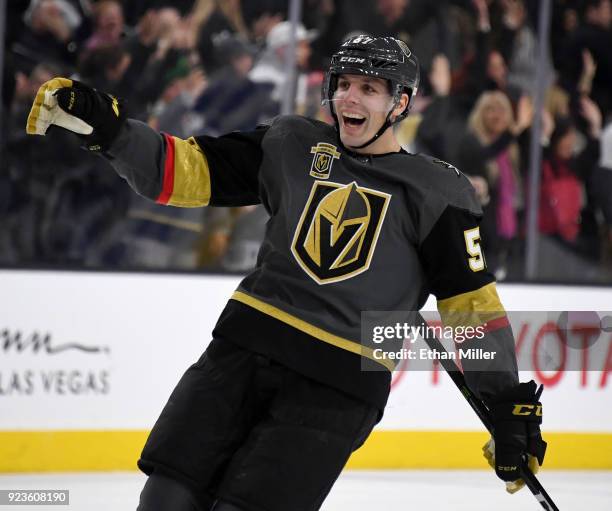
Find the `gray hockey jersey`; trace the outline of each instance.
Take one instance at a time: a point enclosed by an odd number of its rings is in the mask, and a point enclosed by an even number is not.
[[[468,179],[453,166],[430,157],[401,152],[378,155],[358,155],[343,147],[334,128],[324,123],[298,116],[285,116],[251,132],[238,132],[219,137],[201,136],[184,140],[158,132],[130,119],[105,157],[138,193],[163,204],[182,207],[263,204],[270,216],[255,269],[243,280],[220,317],[213,335],[267,356],[307,376],[374,404],[382,410],[387,400],[393,361],[377,359],[361,341],[361,311],[419,311],[431,292],[436,296],[442,320],[450,323],[467,322],[473,326],[486,325],[486,338],[479,343],[500,352],[485,370],[466,375],[470,387],[485,399],[518,382],[513,336],[481,249],[479,226],[481,210]],[[364,370],[363,357],[379,366],[379,371]]]

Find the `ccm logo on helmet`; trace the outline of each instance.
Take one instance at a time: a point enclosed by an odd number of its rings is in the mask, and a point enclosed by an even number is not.
[[[346,56],[340,58],[340,62],[360,63],[365,63],[366,61],[366,59],[364,58],[352,57],[346,57]]]

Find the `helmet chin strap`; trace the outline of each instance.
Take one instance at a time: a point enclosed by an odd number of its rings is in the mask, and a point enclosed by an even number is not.
[[[394,124],[394,121],[391,121],[391,114],[397,106],[396,102],[389,111],[385,120],[381,127],[372,138],[371,138],[366,142],[358,146],[347,146],[348,148],[353,149],[361,149],[366,147],[376,141],[388,128]]]
[[[352,149],[361,149],[373,143],[393,124],[390,120],[390,112],[381,127],[373,137],[365,143],[358,146],[346,146]]]

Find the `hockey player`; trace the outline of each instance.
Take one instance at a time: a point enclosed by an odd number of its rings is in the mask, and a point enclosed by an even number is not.
[[[481,210],[468,179],[455,168],[432,158],[403,151],[394,137],[392,125],[405,118],[420,81],[417,59],[403,42],[389,37],[356,36],[346,40],[333,56],[322,94],[335,120],[334,126],[300,116],[283,116],[250,132],[237,132],[219,137],[199,136],[182,140],[125,117],[124,107],[117,99],[75,81],[57,77],[41,87],[28,120],[27,133],[42,134],[53,124],[81,134],[86,147],[103,155],[138,193],[156,202],[178,207],[264,205],[270,217],[257,266],[242,282],[221,314],[206,352],[182,377],[149,436],[138,464],[149,477],[141,494],[139,510],[294,511],[318,510],[352,452],[361,446],[382,415],[390,390],[391,369],[375,359],[380,371],[362,371],[362,361],[372,354],[360,344],[360,311],[420,310],[430,292],[436,296],[443,320],[457,312],[486,321],[486,336],[476,345],[498,353],[483,370],[466,373],[469,385],[492,409],[496,432],[485,453],[511,492],[523,485],[518,476],[521,457],[528,455],[534,470],[543,462],[545,444],[540,437],[541,409],[533,382],[519,384],[512,333],[481,250],[479,228]],[[173,300],[160,290],[160,300]]]

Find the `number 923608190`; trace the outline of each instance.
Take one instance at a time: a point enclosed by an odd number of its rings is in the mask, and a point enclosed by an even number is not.
[[[12,506],[17,505],[69,505],[69,490],[31,490],[33,489],[23,490],[19,490],[0,490],[0,505],[8,505]]]

